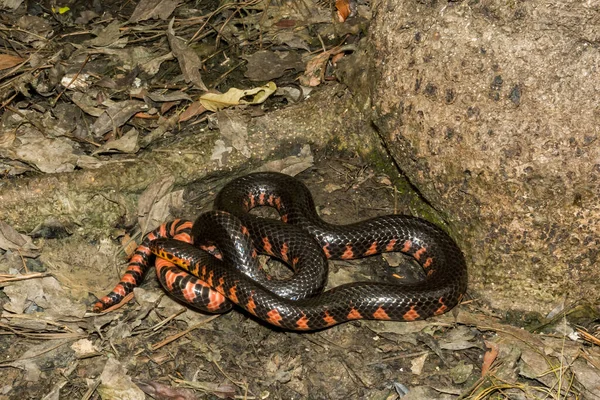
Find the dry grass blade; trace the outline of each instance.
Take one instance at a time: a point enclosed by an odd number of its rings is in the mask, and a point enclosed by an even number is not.
[[[207,318],[197,323],[185,330],[181,332],[171,336],[151,346],[151,351],[155,351],[168,344],[174,341],[205,324],[221,316],[221,314],[217,314],[219,315],[214,315]]]
[[[580,334],[583,339],[584,340],[593,344],[600,346],[600,339],[599,339],[586,331],[580,328],[576,328],[577,332]]]
[[[2,318],[8,321],[8,323],[0,322],[0,328],[3,328],[9,332],[3,334],[11,334],[28,338],[42,340],[65,339],[75,339],[87,337],[87,334],[77,332],[67,325],[44,318],[40,318],[34,315],[22,314],[13,314],[3,313]],[[14,320],[25,320],[42,323],[44,325],[48,325],[48,327],[42,328],[38,328],[26,327],[18,323],[10,323]]]
[[[21,275],[9,274],[0,274],[0,284],[25,280],[32,279],[43,278],[48,276],[51,274],[45,273],[30,273],[28,274]]]

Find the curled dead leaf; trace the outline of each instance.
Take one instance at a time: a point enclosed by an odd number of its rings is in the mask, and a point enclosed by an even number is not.
[[[266,85],[244,90],[235,88],[231,88],[225,93],[206,93],[201,96],[199,100],[204,107],[209,110],[215,112],[227,107],[235,106],[243,104],[259,104],[263,102],[278,89],[274,82],[269,82]]]

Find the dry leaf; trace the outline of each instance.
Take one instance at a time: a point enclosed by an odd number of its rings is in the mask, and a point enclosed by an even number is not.
[[[116,47],[121,48],[125,46],[128,42],[127,38],[121,38],[121,31],[120,29],[122,25],[118,20],[115,20],[105,27],[101,27],[97,32],[92,32],[97,36],[92,39],[85,42],[87,44],[91,46],[98,47]]]
[[[23,0],[0,0],[0,10],[6,10],[13,11],[17,9],[23,2]]]
[[[138,245],[134,239],[128,234],[124,234],[120,241],[124,251],[128,259],[133,255],[136,250],[138,246]]]
[[[183,100],[189,101],[193,101],[191,97],[186,93],[179,91],[172,91],[167,93],[157,92],[148,93],[147,96],[152,100],[156,102],[169,102]]]
[[[487,348],[489,349],[484,355],[483,361],[481,369],[481,375],[484,376],[487,374],[498,355],[499,349],[498,344],[486,340],[485,343]]]
[[[138,133],[136,129],[132,128],[125,134],[121,138],[109,141],[103,144],[102,146],[92,153],[94,155],[104,153],[113,153],[117,152],[126,153],[135,153],[139,150],[138,139]]]
[[[197,400],[198,398],[192,390],[183,388],[178,388],[163,384],[163,383],[152,381],[136,381],[137,386],[147,394],[156,399]]]
[[[223,167],[223,163],[222,158],[224,154],[229,153],[234,149],[231,147],[226,146],[224,141],[222,140],[216,140],[215,143],[210,159],[213,160],[217,161],[219,167]]]
[[[8,69],[13,67],[25,61],[23,58],[16,56],[5,54],[0,54],[0,70]]]
[[[187,46],[186,42],[182,39],[176,37],[173,27],[174,19],[172,19],[169,24],[167,36],[172,53],[177,59],[185,81],[193,83],[198,89],[203,90],[207,90],[207,89],[202,80],[199,70],[202,66],[202,63],[199,57],[194,50]]]
[[[351,14],[351,10],[350,5],[348,0],[336,0],[335,5],[339,22],[344,22],[350,15]]]
[[[100,377],[101,382],[97,389],[97,391],[104,400],[112,399],[129,400],[145,400],[145,393],[133,383],[131,377],[127,376],[127,369],[114,358],[108,358],[103,371]]]
[[[248,62],[247,68],[245,76],[254,81],[266,81],[278,78],[284,75],[288,70],[301,71],[305,68],[300,55],[296,52],[276,52],[268,50],[261,50],[248,56],[244,57]]]
[[[157,227],[162,223],[171,218],[170,208],[181,208],[183,204],[183,190],[176,191],[171,193],[175,179],[173,176],[166,176],[149,185],[148,187],[140,197],[138,207],[138,222],[144,235]]]
[[[166,20],[180,3],[180,0],[143,0],[138,3],[129,20],[130,23],[133,23],[146,20],[153,18],[157,18],[162,20]]]
[[[188,120],[198,115],[200,115],[207,111],[207,109],[201,104],[202,103],[198,101],[191,104],[180,114],[179,118],[179,122],[183,122]]]
[[[276,160],[268,162],[258,169],[258,171],[274,171],[284,173],[288,175],[294,176],[314,165],[314,159],[309,145],[305,144],[297,156],[290,156],[280,160]]]
[[[133,116],[138,112],[145,110],[148,108],[146,104],[142,102],[134,100],[128,100],[116,103],[110,107],[96,120],[91,129],[94,135],[99,136],[118,128],[124,124]]]
[[[246,118],[240,113],[233,110],[224,110],[217,113],[218,125],[221,135],[227,139],[235,149],[242,153],[245,157],[250,158],[251,152],[247,144],[248,132],[248,119]]]
[[[330,50],[317,55],[310,60],[307,64],[305,72],[299,79],[300,83],[307,86],[313,87],[318,85],[323,81],[325,73],[326,64],[332,54]]]
[[[206,109],[216,112],[224,108],[244,104],[259,104],[263,102],[273,93],[278,89],[274,82],[270,82],[263,86],[245,90],[234,88],[230,88],[225,94],[217,93],[206,93],[200,96],[200,101]],[[254,96],[248,100],[243,98],[247,96]]]
[[[17,251],[23,256],[32,257],[39,255],[37,251],[38,247],[33,244],[31,237],[21,234],[8,224],[0,220],[0,249],[6,250]]]

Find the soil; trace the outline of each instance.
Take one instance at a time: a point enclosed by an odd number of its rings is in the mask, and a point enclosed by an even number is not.
[[[141,2],[137,4],[73,2],[60,9],[41,3],[24,4],[0,17],[13,36],[1,38],[11,58],[0,58],[14,69],[0,77],[2,107],[0,205],[0,355],[0,400],[21,399],[369,399],[600,398],[600,351],[596,334],[597,309],[587,303],[565,304],[547,315],[493,309],[473,290],[454,311],[426,321],[396,322],[357,321],[310,333],[287,332],[268,326],[236,309],[220,316],[201,315],[168,297],[151,273],[130,302],[106,314],[89,313],[91,305],[114,286],[126,265],[127,255],[150,225],[176,218],[192,219],[210,208],[219,186],[235,176],[263,166],[296,174],[309,187],[323,219],[340,225],[383,214],[404,213],[436,220],[427,204],[415,204],[419,197],[379,149],[373,152],[377,138],[368,130],[345,136],[330,126],[369,126],[352,103],[354,97],[330,73],[335,55],[350,53],[363,36],[372,9],[358,2],[359,15],[340,23],[335,10],[319,5],[244,3],[228,5],[186,3],[168,13],[169,2]],[[409,260],[377,256],[355,261],[331,261],[328,286],[364,279],[384,280],[395,274],[418,280],[424,273]],[[214,113],[197,99],[205,93],[204,84],[222,94],[231,88],[258,88],[265,93],[272,78],[279,87],[297,88],[296,77],[305,85],[299,102],[291,96],[270,97],[262,104],[240,104],[230,113]],[[273,77],[255,82],[240,67],[264,46],[295,53],[294,62],[278,57],[261,66]],[[141,46],[170,56],[153,71],[134,64]],[[207,66],[199,79],[186,65],[191,46]],[[170,28],[195,45],[179,47],[168,33],[170,12],[176,17]],[[290,273],[280,264],[265,259],[267,268],[279,277]],[[308,71],[317,64],[313,56],[326,54],[323,74]],[[294,136],[291,128],[274,120],[301,118]],[[85,91],[69,88],[82,75]],[[319,130],[320,139],[307,140],[309,130]],[[247,126],[251,134],[241,135],[239,126]],[[369,147],[368,158],[357,143]],[[139,81],[146,91],[134,91]],[[340,113],[323,116],[334,107]],[[35,63],[40,47],[44,56]],[[289,135],[273,136],[278,129]]]

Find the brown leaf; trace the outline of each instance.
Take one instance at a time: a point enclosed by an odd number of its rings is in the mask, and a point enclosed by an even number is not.
[[[175,181],[174,176],[166,176],[161,179],[157,180],[148,186],[148,187],[140,197],[138,207],[138,222],[144,234],[154,229],[166,220],[171,219],[170,208],[180,208],[183,203],[183,190],[171,192]]]
[[[135,381],[136,385],[147,394],[158,400],[196,400],[197,398],[192,390],[183,388],[177,388],[154,381]]]
[[[147,109],[147,105],[143,102],[132,100],[128,100],[116,103],[107,109],[95,122],[92,126],[92,132],[97,136],[102,135],[125,124],[130,118],[138,112]]]
[[[131,23],[147,20],[153,18],[157,18],[165,21],[172,13],[179,4],[180,0],[143,0],[138,3],[129,20]]]
[[[119,152],[124,153],[134,153],[139,150],[138,139],[138,134],[137,129],[133,128],[130,130],[119,139],[109,141],[105,143],[92,154],[94,155],[104,153],[115,153]]]
[[[8,69],[13,67],[25,61],[23,58],[6,54],[0,54],[0,70]]]
[[[315,56],[307,63],[305,73],[299,79],[301,84],[303,85],[312,87],[317,86],[323,81],[327,62],[332,54],[331,51],[326,51]]]
[[[338,18],[339,22],[343,22],[350,16],[351,12],[351,10],[350,5],[348,0],[336,0],[335,4],[337,11]]]
[[[121,239],[121,244],[126,255],[128,260],[134,253],[138,246],[136,242],[129,234],[125,234]]]
[[[498,356],[499,348],[498,344],[490,341],[485,341],[486,346],[489,350],[484,354],[482,366],[481,371],[481,375],[484,376],[487,374],[490,369],[492,364]]]
[[[275,79],[281,77],[289,70],[300,71],[304,70],[304,64],[301,57],[297,52],[291,51],[285,52],[265,50],[260,50],[252,54],[244,57],[248,62],[245,76],[253,81],[266,81]]]
[[[179,122],[183,122],[188,120],[198,115],[200,115],[207,111],[207,110],[202,104],[200,101],[198,101],[191,104],[180,114],[179,118]]]
[[[172,53],[177,58],[183,75],[186,82],[192,82],[198,89],[207,90],[207,89],[201,78],[199,70],[202,66],[202,63],[198,55],[189,47],[187,45],[185,41],[175,36],[175,32],[173,28],[174,19],[172,19],[169,24],[167,36]]]
[[[13,228],[9,225],[2,221],[0,221],[0,248],[7,250],[15,250],[20,248],[27,243],[25,236],[19,233]]]

